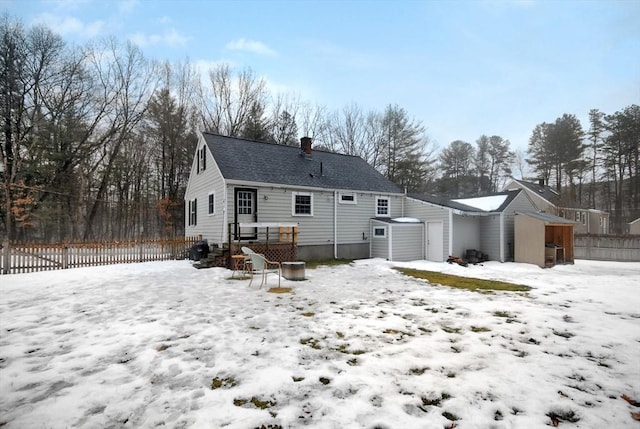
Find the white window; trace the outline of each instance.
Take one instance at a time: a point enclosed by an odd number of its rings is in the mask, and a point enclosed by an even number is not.
[[[373,232],[374,238],[385,238],[386,236],[386,227],[374,227],[374,234]]]
[[[292,192],[292,216],[313,216],[313,194],[308,192]]]
[[[390,217],[390,210],[389,199],[388,197],[384,197],[378,196],[375,200],[375,214],[376,216],[385,217]]]
[[[197,225],[197,199],[194,199],[189,201],[188,210],[188,218],[189,222],[187,223],[191,226],[192,225]]]
[[[209,193],[208,198],[208,214],[211,215],[215,214],[215,194],[213,193]]]
[[[339,196],[339,203],[342,204],[357,204],[357,194],[355,193],[340,193]]]
[[[576,222],[580,222],[580,213],[581,212],[577,211],[575,213],[575,220]]]

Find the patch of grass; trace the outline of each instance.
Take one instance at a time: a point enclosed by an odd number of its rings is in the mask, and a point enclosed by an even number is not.
[[[471,326],[471,331],[475,333],[479,333],[488,332],[492,330],[490,329],[485,327],[479,326]]]
[[[313,260],[305,261],[305,269],[314,269],[321,266],[337,266],[342,265],[349,264],[354,261],[351,259],[326,259],[324,260]]]
[[[312,348],[318,350],[322,348],[319,344],[319,340],[311,337],[309,337],[307,338],[300,339],[300,344],[305,345],[307,345]]]
[[[431,368],[427,367],[422,367],[420,368],[411,368],[408,372],[412,375],[421,375],[423,374]]]
[[[223,378],[216,377],[212,379],[211,389],[214,390],[221,388],[230,388],[236,386],[237,382],[236,381],[233,377],[229,377]]]
[[[492,313],[495,317],[506,318],[514,318],[514,316],[507,312],[503,311],[495,311]]]
[[[324,377],[320,377],[318,381],[324,385],[326,385],[330,384],[331,380],[328,378]]]
[[[421,397],[422,404],[425,406],[440,406],[442,402],[446,400],[451,398],[451,395],[445,392],[443,392],[439,397],[431,398],[425,397]]]
[[[272,287],[266,292],[270,293],[274,293],[278,294],[285,293],[290,293],[292,289],[287,287]]]
[[[292,378],[295,383],[300,382],[304,380],[306,378],[302,377],[298,377],[294,376]]]
[[[443,331],[450,334],[454,333],[456,334],[460,334],[461,330],[461,328],[455,328],[448,326],[443,326],[441,327]]]
[[[250,403],[255,407],[262,410],[270,408],[276,405],[278,403],[274,400],[265,400],[258,397],[254,395],[251,399],[237,398],[233,401],[234,405],[240,407],[244,406]]]
[[[436,272],[396,267],[396,270],[406,275],[417,278],[426,280],[430,283],[474,291],[501,291],[524,292],[531,290],[528,286],[493,280],[489,280],[466,277],[457,276]]]
[[[347,360],[347,364],[350,366],[357,366],[358,364],[358,359],[354,358]]]
[[[576,335],[566,331],[562,332],[554,330],[553,329],[553,334],[557,336],[559,336],[568,339],[572,338],[572,337]]]
[[[307,312],[300,314],[305,317],[312,317],[316,314],[313,312]]]
[[[444,411],[442,414],[444,417],[451,421],[455,421],[459,420],[459,417],[454,414],[447,411]]]

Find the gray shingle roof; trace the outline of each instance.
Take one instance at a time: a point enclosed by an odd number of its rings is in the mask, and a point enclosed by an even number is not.
[[[387,179],[359,157],[339,154],[314,149],[310,157],[306,156],[299,147],[281,145],[207,133],[202,133],[205,141],[225,179],[330,189],[398,193],[403,192],[399,187]]]
[[[550,187],[545,185],[541,185],[538,183],[531,182],[517,179],[513,179],[514,181],[519,183],[528,189],[533,193],[543,198],[549,202],[554,205],[558,205],[560,200],[558,193]]]

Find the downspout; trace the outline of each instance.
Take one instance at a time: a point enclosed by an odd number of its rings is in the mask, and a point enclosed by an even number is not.
[[[222,235],[220,243],[224,243],[225,237],[228,237],[228,231],[227,231],[229,227],[228,222],[228,198],[227,200],[228,195],[226,181],[223,181],[224,192],[223,211],[223,228],[221,229]],[[228,243],[230,249],[230,243]]]
[[[387,228],[388,232],[388,237],[387,235],[388,243],[388,259],[389,261],[393,261],[393,250],[392,245],[393,241],[392,232],[392,224],[388,224]]]
[[[504,212],[501,212],[499,217],[500,227],[500,262],[505,262],[504,251]]]
[[[449,211],[449,246],[447,254],[452,256],[453,240],[453,229],[454,231],[453,222],[453,212],[450,208]]]
[[[334,223],[333,227],[334,237],[334,259],[338,259],[337,235],[337,192],[338,191],[334,190]]]

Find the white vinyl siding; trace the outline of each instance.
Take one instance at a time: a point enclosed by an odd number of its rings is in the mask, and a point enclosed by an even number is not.
[[[215,162],[200,135],[198,147],[199,149],[195,151],[190,176],[185,194],[185,217],[186,221],[185,236],[191,236],[202,235],[203,238],[208,240],[210,244],[217,243],[222,243],[227,240],[224,216],[225,193],[224,180]],[[189,201],[198,200],[197,225],[189,225]],[[214,194],[216,209],[214,214],[208,215],[208,194]],[[207,166],[206,173],[199,173],[199,169],[203,155]]]
[[[426,223],[431,222],[442,222],[443,226],[442,247],[442,253],[441,258],[434,258],[429,260],[445,261],[452,253],[449,248],[450,244],[450,209],[414,199],[412,198],[408,198],[405,202],[405,209],[404,216],[417,218]]]

